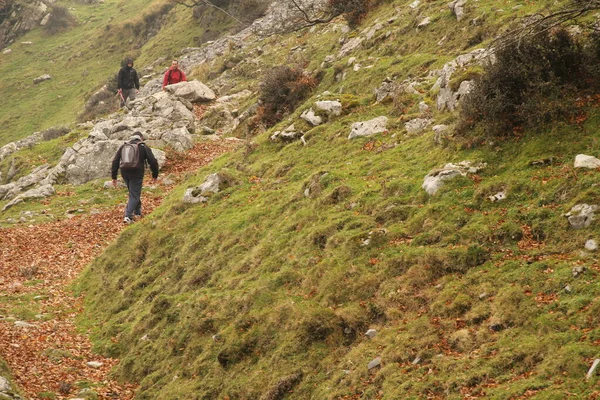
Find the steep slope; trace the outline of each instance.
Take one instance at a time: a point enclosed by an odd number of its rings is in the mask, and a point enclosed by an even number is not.
[[[470,149],[454,137],[433,132],[434,124],[453,125],[457,114],[447,111],[462,83],[481,71],[470,53],[487,42],[517,17],[540,10],[541,5],[481,0],[466,4],[461,18],[443,1],[381,2],[354,31],[340,19],[309,30],[267,37],[233,36],[182,57],[224,95],[251,89],[254,97],[239,111],[205,116],[200,125],[215,126],[223,116],[248,114],[270,66],[299,65],[321,79],[309,98],[279,124],[254,137],[251,120],[242,120],[232,134],[248,139],[245,149],[197,172],[173,191],[154,213],[128,229],[89,266],[75,291],[85,296],[86,312],[81,318],[81,329],[90,329],[98,352],[122,360],[113,373],[117,379],[140,384],[137,398],[262,398],[266,399],[379,398],[596,398],[598,394],[596,375],[584,378],[598,351],[598,264],[593,245],[583,246],[599,234],[596,223],[575,231],[564,216],[575,204],[594,204],[597,198],[596,171],[572,168],[575,154],[595,152],[599,114],[594,100],[586,101],[586,118],[573,124],[567,122]],[[182,202],[185,193],[216,171],[235,184],[196,205]],[[316,111],[326,122],[316,127],[300,117],[320,100],[341,101],[341,115]],[[352,124],[387,116],[387,127],[374,136],[349,140]],[[425,176],[436,177],[448,162],[456,179],[447,181],[432,197],[422,187]],[[298,141],[270,138],[293,124]],[[469,173],[456,166],[465,161],[488,164]],[[27,203],[10,212],[26,211]],[[164,42],[150,42],[148,46],[165,46]]]
[[[596,225],[574,231],[563,215],[578,203],[594,202],[596,172],[572,169],[575,154],[592,151],[599,113],[593,105],[586,121],[576,125],[558,124],[540,133],[470,149],[436,144],[431,128],[411,134],[404,123],[418,117],[452,124],[455,114],[436,110],[438,74],[428,74],[497,33],[510,20],[535,8],[508,1],[500,11],[496,2],[481,1],[468,6],[466,16],[460,22],[443,1],[422,3],[385,2],[372,12],[357,31],[346,34],[339,23],[309,31],[263,39],[258,48],[231,49],[220,60],[233,61],[217,83],[226,83],[230,94],[247,87],[256,88],[255,68],[302,61],[310,71],[321,71],[322,80],[311,98],[280,124],[253,139],[243,151],[201,171],[174,192],[151,217],[127,230],[86,272],[78,290],[86,295],[88,315],[101,316],[94,333],[98,351],[122,359],[115,372],[122,380],[140,382],[138,398],[316,398],[560,398],[570,392],[583,397],[597,397],[596,378],[583,379],[597,352],[597,261],[593,252],[584,250],[585,241],[598,235]],[[433,197],[420,188],[429,171],[466,160],[488,164],[480,171],[448,182]],[[197,186],[213,171],[225,174],[238,184],[210,197],[205,206],[182,203],[185,188]],[[342,114],[315,128],[299,117],[317,101],[340,99]],[[390,102],[374,103],[373,91],[389,76],[389,81],[405,81],[417,90]],[[373,137],[348,140],[352,124],[380,116],[388,116],[387,130]],[[292,124],[304,133],[302,142],[277,142],[268,138]],[[470,74],[464,69],[451,82],[457,87]],[[504,190],[507,199],[494,203],[488,198]],[[577,131],[577,141],[567,140]]]

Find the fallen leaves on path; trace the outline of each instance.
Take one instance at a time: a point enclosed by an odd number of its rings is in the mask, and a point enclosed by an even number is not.
[[[134,398],[135,385],[130,384],[120,384],[109,379],[109,371],[119,361],[93,354],[88,336],[77,332],[74,320],[82,308],[82,299],[74,299],[66,288],[92,259],[102,252],[105,247],[114,240],[125,226],[122,222],[123,206],[103,211],[38,225],[27,226],[21,225],[0,229],[0,318],[0,350],[0,354],[7,362],[18,385],[33,399],[41,398],[40,393],[53,392],[58,400],[76,397],[77,382],[93,383],[100,398],[117,398],[123,400]],[[192,150],[184,154],[171,155],[161,173],[167,173],[176,178],[210,163],[214,158],[239,146],[239,142],[228,140],[198,143]],[[2,306],[16,299],[30,305],[30,309],[40,313],[18,325]],[[145,191],[143,195],[144,211],[148,213],[161,203],[162,198]],[[102,363],[99,367],[91,367],[86,364],[92,361]]]

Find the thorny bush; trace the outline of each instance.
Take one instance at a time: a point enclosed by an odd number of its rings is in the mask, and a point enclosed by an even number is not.
[[[263,81],[260,86],[260,100],[262,104],[261,117],[263,123],[267,126],[271,126],[278,122],[295,110],[298,104],[308,97],[318,83],[317,79],[304,73],[302,69],[298,67],[293,68],[288,66],[278,66],[267,71]]]
[[[487,136],[498,137],[506,137],[527,129],[538,129],[558,120],[576,120],[580,110],[576,105],[576,98],[582,96],[582,91],[586,94],[598,93],[598,85],[600,53],[600,36],[596,35],[583,39],[576,39],[563,29],[559,29],[552,31],[543,31],[535,35],[502,47],[495,54],[496,60],[485,65],[483,74],[476,78],[473,91],[463,98],[456,133],[465,137],[469,131],[485,131]]]
[[[360,23],[368,13],[371,7],[372,0],[329,0],[329,5],[334,15],[344,15],[348,23],[351,27],[355,27],[360,24]]]

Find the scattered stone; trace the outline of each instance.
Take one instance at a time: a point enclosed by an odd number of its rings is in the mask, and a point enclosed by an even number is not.
[[[305,110],[301,115],[300,117],[312,125],[315,126],[321,125],[323,123],[323,119],[319,116],[315,114],[312,108],[308,109],[310,110]]]
[[[94,361],[89,361],[91,362],[87,362],[86,365],[91,368],[97,369],[103,366],[104,364],[102,362]]]
[[[599,159],[595,157],[582,154],[578,154],[575,159],[574,166],[576,168],[581,168],[596,169],[600,167],[600,161]]]
[[[422,113],[426,113],[430,111],[430,107],[425,101],[421,101],[419,104],[419,111]]]
[[[416,134],[420,133],[426,129],[427,127],[433,123],[433,119],[416,118],[405,123],[405,130],[406,128],[408,134]]]
[[[421,21],[417,26],[417,28],[423,28],[431,24],[431,18],[429,17],[427,17]]]
[[[359,137],[369,137],[379,133],[385,132],[387,130],[387,126],[388,118],[384,116],[381,116],[374,119],[368,121],[353,123],[351,131],[348,137],[349,140]]]
[[[315,103],[315,107],[320,110],[324,111],[330,115],[338,116],[341,115],[342,111],[342,104],[338,101],[318,101],[316,102]]]
[[[40,83],[51,79],[51,77],[49,74],[45,74],[43,75],[38,77],[33,80],[34,85],[35,84],[39,84]]]
[[[175,84],[166,86],[164,90],[180,98],[182,98],[192,103],[200,103],[212,101],[216,99],[216,93],[203,83],[196,80],[186,82],[182,82]]]
[[[375,329],[370,329],[364,334],[368,337],[372,339],[373,338],[376,336],[377,332]]]
[[[3,54],[7,54],[5,55],[12,53],[12,51],[9,47],[9,49],[5,49],[3,52]]]
[[[486,292],[482,293],[478,296],[480,300],[484,300],[485,299],[489,296],[488,293],[484,293]]]
[[[28,323],[24,321],[15,321],[14,324],[14,326],[22,328],[31,328],[35,327],[35,325]]]
[[[457,21],[461,21],[464,15],[464,7],[467,1],[468,0],[455,0],[448,4],[448,6],[455,15],[457,19]]]
[[[301,138],[305,134],[300,131],[296,131],[294,123],[287,128],[283,131],[277,131],[272,134],[269,140],[276,141],[281,141],[288,142],[296,140]]]
[[[7,392],[11,390],[11,386],[8,380],[5,378],[1,376],[0,377],[0,392]]]
[[[579,204],[570,209],[572,210],[566,214],[563,215],[567,217],[570,224],[574,229],[581,229],[589,227],[595,219],[595,212],[598,207],[597,205]]]
[[[408,6],[412,9],[416,9],[420,4],[420,0],[416,0]]]
[[[581,275],[586,271],[586,267],[584,266],[577,266],[572,268],[572,276],[575,278]]]
[[[446,125],[440,124],[442,125],[437,125],[433,126],[432,130],[434,131],[434,142],[439,145],[442,145],[446,141],[448,136],[447,133],[449,127]]]
[[[222,173],[213,173],[208,176],[202,185],[192,188],[187,189],[184,195],[183,202],[185,203],[194,204],[208,201],[208,197],[213,194],[217,193],[234,184],[233,179]]]
[[[585,245],[585,249],[589,251],[595,251],[598,249],[598,245],[596,241],[594,239],[590,239],[586,241]]]
[[[468,161],[463,161],[457,164],[451,163],[447,164],[441,169],[431,171],[424,179],[422,187],[429,195],[434,195],[443,185],[445,181],[453,179],[458,176],[466,176],[469,174],[475,174],[486,167],[486,163],[480,163],[473,165]]]
[[[595,373],[597,368],[600,363],[600,359],[595,359],[592,364],[586,375],[586,379],[590,379]]]
[[[377,357],[370,362],[368,364],[368,370],[371,370],[375,368],[380,366],[382,361],[381,357]]]
[[[529,162],[529,166],[534,167],[539,167],[548,166],[553,164],[555,160],[554,157],[551,157],[543,159],[537,160],[536,160]]]
[[[502,200],[506,199],[506,192],[505,194],[504,190],[493,195],[488,196],[488,199],[493,202],[501,201]]]
[[[411,364],[414,365],[416,365],[420,363],[421,361],[421,357],[419,356],[417,356],[412,362]]]
[[[568,293],[571,293],[572,291],[572,287],[571,289],[570,285],[566,285],[564,288],[564,291]]]

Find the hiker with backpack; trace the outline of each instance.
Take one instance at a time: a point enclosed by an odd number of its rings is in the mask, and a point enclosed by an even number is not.
[[[178,60],[173,60],[170,68],[166,72],[164,76],[162,88],[164,91],[166,86],[178,83],[187,81],[185,74],[179,67]]]
[[[136,71],[133,67],[133,59],[128,57],[125,61],[125,65],[119,70],[118,75],[117,81],[118,87],[118,92],[116,92],[120,95],[121,103],[121,107],[124,107],[128,99],[135,100],[135,99],[140,87],[138,75]]]
[[[117,188],[117,170],[121,169],[121,175],[128,189],[128,202],[125,210],[124,223],[132,223],[134,219],[141,218],[142,212],[141,194],[146,161],[150,167],[152,174],[153,184],[156,184],[159,171],[159,165],[150,148],[143,143],[144,138],[141,132],[134,132],[133,136],[119,148],[113,159],[112,163],[111,174],[113,186]]]

